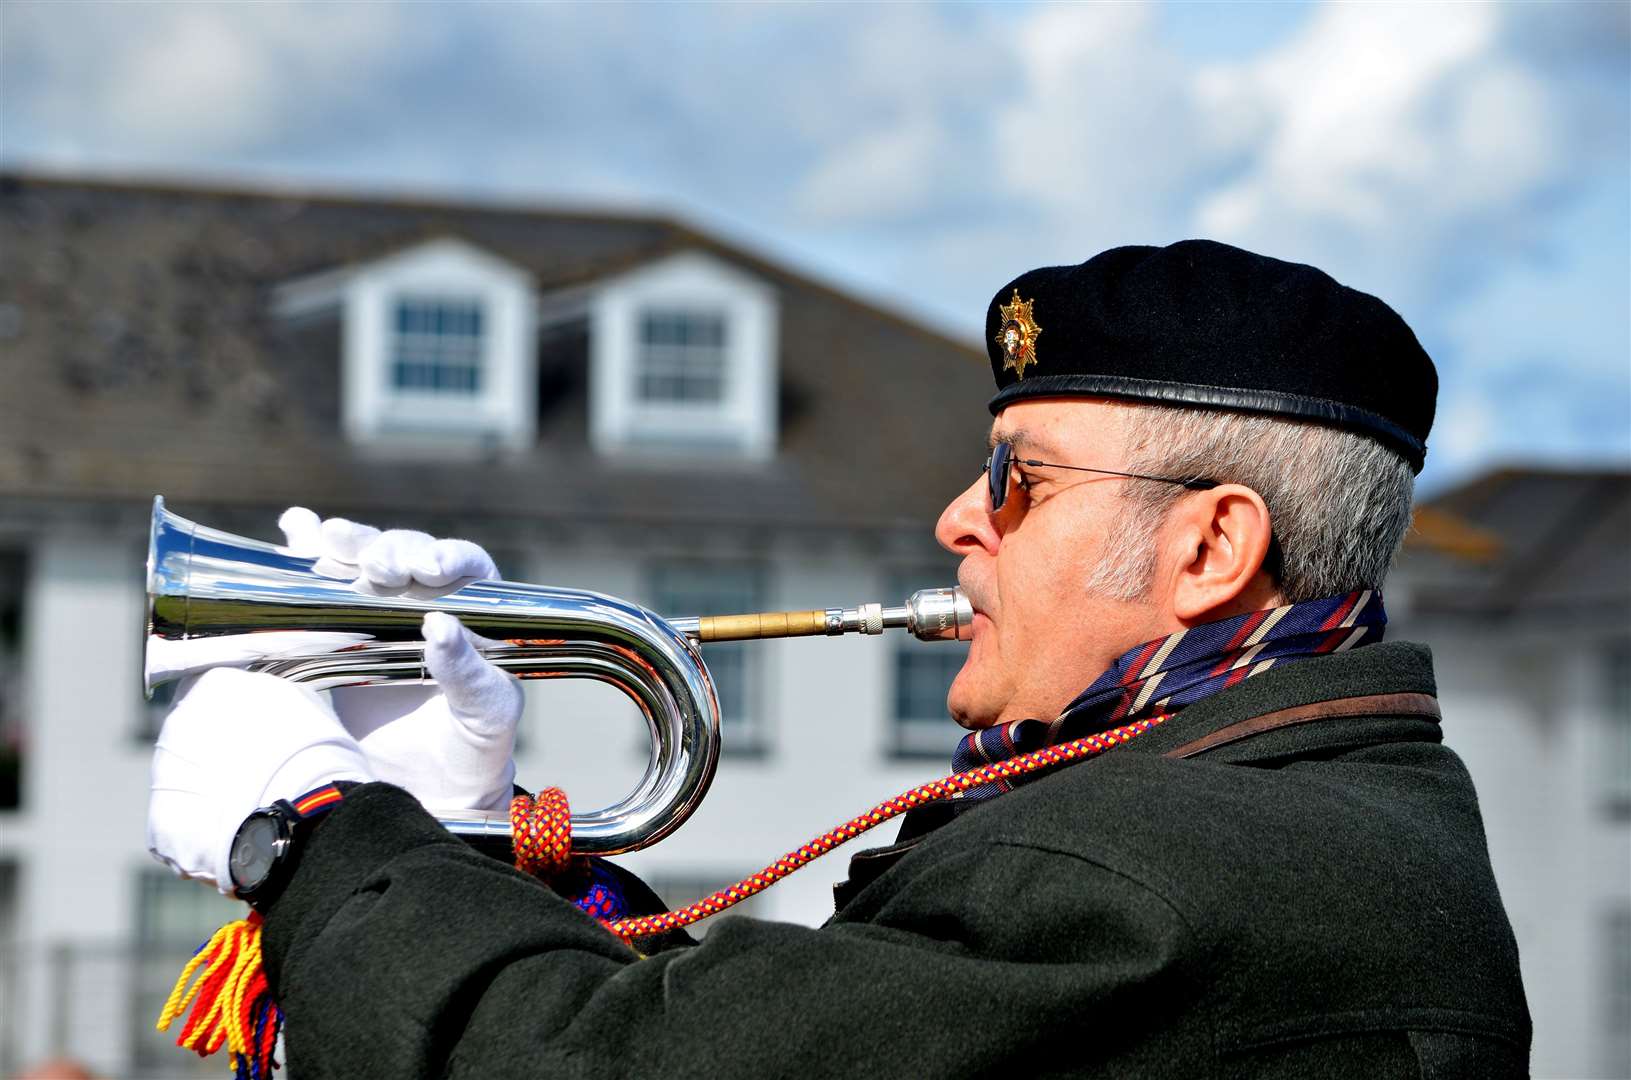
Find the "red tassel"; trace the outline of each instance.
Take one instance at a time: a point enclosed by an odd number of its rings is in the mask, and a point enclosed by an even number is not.
[[[157,1029],[164,1032],[191,1004],[192,1009],[177,1038],[177,1045],[206,1057],[226,1045],[238,1080],[268,1080],[277,1064],[273,1055],[283,1015],[271,999],[261,957],[262,918],[257,912],[220,928],[184,968],[158,1019]]]

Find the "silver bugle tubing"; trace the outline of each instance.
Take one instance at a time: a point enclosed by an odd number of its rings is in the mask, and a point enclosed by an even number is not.
[[[875,636],[888,629],[902,628],[924,641],[967,640],[971,633],[972,607],[959,587],[923,589],[912,594],[902,606],[887,607],[873,603],[846,609],[824,609],[668,619],[674,629],[701,643],[810,636],[836,636],[853,633]]]
[[[612,806],[572,816],[573,850],[581,854],[613,854],[651,846],[677,829],[698,807],[715,774],[720,748],[720,712],[713,680],[698,648],[705,641],[856,632],[874,634],[899,626],[929,641],[966,637],[972,612],[957,589],[930,589],[914,594],[905,605],[669,620],[629,601],[591,592],[504,581],[475,581],[445,595],[409,590],[405,595],[377,596],[359,592],[350,581],[317,574],[314,559],[291,554],[275,545],[199,525],[167,510],[161,497],[154,499],[146,573],[145,692],[219,665],[268,673],[317,688],[427,682],[421,621],[430,610],[451,613],[482,640],[479,651],[491,662],[523,679],[586,678],[612,685],[631,699],[647,724],[652,743],[645,774],[631,793]],[[438,811],[437,820],[458,836],[507,840],[512,834],[507,814]]]

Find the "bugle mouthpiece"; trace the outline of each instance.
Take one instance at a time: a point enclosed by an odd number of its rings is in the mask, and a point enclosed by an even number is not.
[[[903,606],[890,607],[874,603],[846,609],[823,609],[670,619],[671,626],[700,643],[806,636],[838,636],[851,633],[878,635],[889,629],[902,628],[925,641],[969,639],[973,612],[969,602],[958,587],[923,589],[911,595]]]

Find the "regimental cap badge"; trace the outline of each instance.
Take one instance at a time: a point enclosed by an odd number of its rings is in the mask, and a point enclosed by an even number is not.
[[[1021,299],[1016,287],[1011,302],[1000,306],[1001,325],[996,338],[996,344],[1005,357],[1004,368],[1015,370],[1017,377],[1023,379],[1026,367],[1036,363],[1036,340],[1042,331],[1033,318],[1033,301]]]

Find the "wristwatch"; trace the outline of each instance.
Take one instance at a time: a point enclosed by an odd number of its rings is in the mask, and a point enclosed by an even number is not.
[[[229,855],[229,873],[238,898],[246,901],[257,911],[264,911],[283,889],[292,870],[295,850],[324,814],[342,801],[347,790],[357,785],[355,781],[340,781],[317,788],[292,801],[280,800],[252,812],[239,827],[232,842]]]

